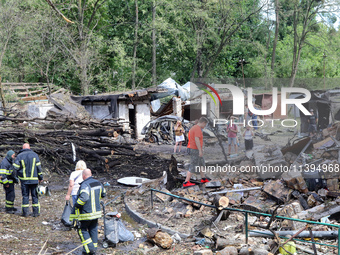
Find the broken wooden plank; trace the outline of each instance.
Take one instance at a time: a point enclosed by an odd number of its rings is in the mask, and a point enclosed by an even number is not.
[[[327,138],[317,143],[313,144],[313,148],[316,149],[322,148],[326,146],[327,147],[329,147],[334,144],[334,140],[333,142],[328,144],[328,142],[332,141],[332,138],[330,137]]]

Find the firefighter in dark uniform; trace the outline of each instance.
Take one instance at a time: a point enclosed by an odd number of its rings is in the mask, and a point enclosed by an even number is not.
[[[22,198],[22,216],[27,217],[29,209],[29,195],[31,192],[32,199],[33,217],[36,217],[40,215],[40,207],[37,190],[37,187],[40,182],[42,182],[43,178],[41,167],[41,163],[38,155],[30,149],[30,144],[25,143],[22,150],[20,150],[13,165],[16,170],[17,170],[17,174],[21,182]]]
[[[98,240],[98,220],[102,215],[100,204],[100,199],[106,196],[106,192],[105,189],[101,183],[93,178],[92,174],[90,169],[84,169],[82,175],[84,181],[80,185],[77,196],[77,200],[74,206],[70,219],[74,219],[74,222],[77,223],[79,236],[83,245],[83,254],[95,254],[97,248]]]
[[[3,184],[5,192],[6,198],[6,202],[5,209],[6,207],[6,212],[9,213],[13,214],[18,209],[14,208],[15,192],[14,184],[18,182],[16,176],[16,172],[13,167],[12,165],[15,157],[15,153],[13,150],[9,150],[7,153],[6,157],[4,158],[0,164],[0,168],[1,182]]]

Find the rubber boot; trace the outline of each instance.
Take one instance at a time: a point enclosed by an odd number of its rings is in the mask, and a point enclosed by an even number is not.
[[[40,216],[39,209],[39,207],[35,206],[33,208],[33,217],[37,217]]]

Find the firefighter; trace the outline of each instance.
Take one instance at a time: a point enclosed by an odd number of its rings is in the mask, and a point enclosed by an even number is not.
[[[27,218],[29,209],[29,195],[31,192],[32,200],[33,217],[38,217],[40,214],[40,206],[38,197],[37,188],[38,184],[42,182],[43,178],[40,159],[38,155],[30,149],[30,145],[27,143],[25,143],[22,150],[20,150],[13,165],[16,170],[17,170],[17,174],[21,182],[22,198],[22,216]]]
[[[14,183],[18,183],[16,176],[16,172],[13,167],[12,165],[15,157],[15,153],[13,150],[9,150],[7,153],[6,157],[4,158],[0,164],[1,184],[2,182],[5,191],[6,197],[6,205],[5,203],[6,213],[14,214],[13,213],[18,210],[14,207],[15,193]]]
[[[75,203],[70,219],[74,219],[75,226],[78,226],[78,234],[80,238],[83,245],[83,254],[95,254],[97,248],[98,242],[98,220],[102,215],[100,205],[100,199],[106,196],[106,193],[105,189],[101,183],[93,178],[92,174],[90,169],[84,169],[82,175],[83,180],[78,191],[76,203]]]

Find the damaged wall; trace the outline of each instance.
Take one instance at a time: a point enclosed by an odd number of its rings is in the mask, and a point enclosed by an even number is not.
[[[88,104],[84,104],[85,109],[94,117],[98,119],[108,119],[112,118],[112,117],[109,110],[109,102],[92,102]]]
[[[28,109],[27,111],[28,117],[33,118],[45,118],[47,114],[48,111],[54,107],[54,105],[52,104],[30,104],[28,105]]]
[[[149,122],[151,118],[150,109],[150,104],[145,102],[143,104],[139,104],[135,105],[136,111],[136,129],[135,127],[136,137],[137,139],[141,139],[145,137],[144,135],[141,135],[141,132],[144,126]]]

